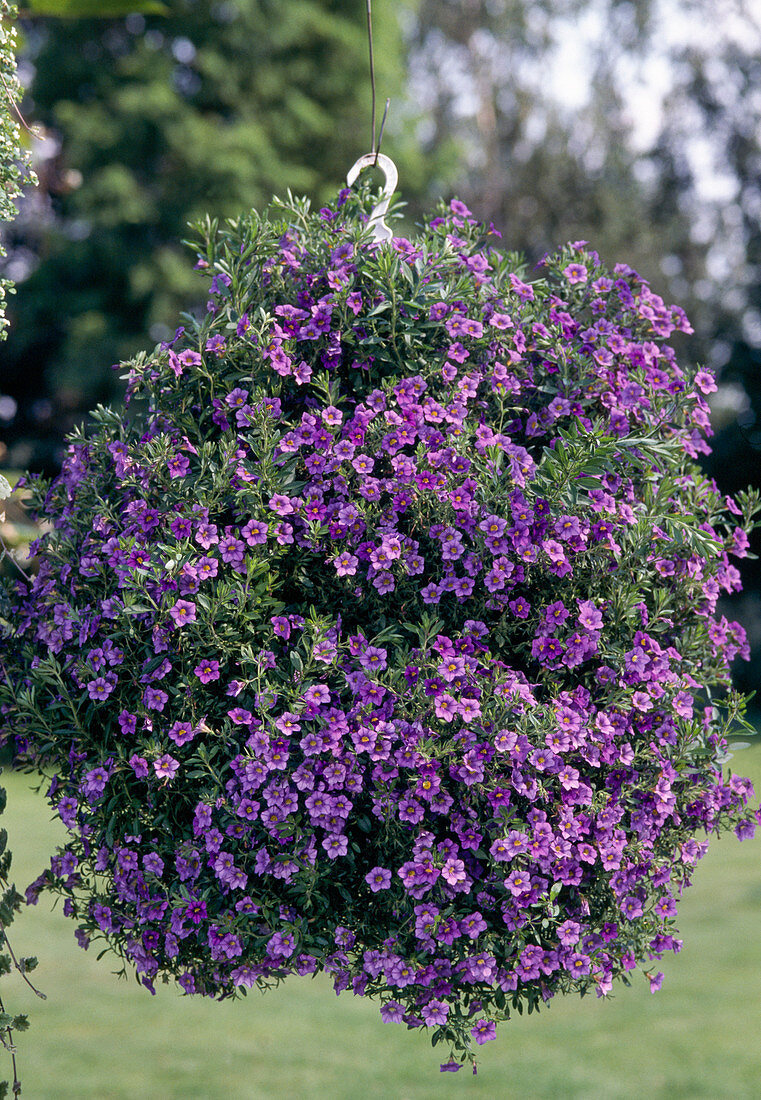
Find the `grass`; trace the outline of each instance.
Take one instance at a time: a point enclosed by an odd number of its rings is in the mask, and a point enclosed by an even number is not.
[[[358,1097],[415,1100],[474,1097],[507,1100],[721,1100],[757,1100],[761,1094],[761,836],[740,845],[732,836],[714,841],[679,909],[683,952],[658,964],[667,973],[662,991],[653,997],[642,975],[606,1001],[559,999],[537,1017],[519,1018],[502,1027],[497,1041],[481,1047],[478,1076],[438,1074],[439,1050],[432,1051],[426,1037],[380,1021],[375,1005],[346,994],[336,999],[327,980],[291,979],[276,991],[222,1004],[181,996],[165,986],[153,997],[135,983],[116,980],[107,956],[100,960],[75,946],[72,922],[43,903],[20,914],[10,933],[15,952],[40,957],[36,979],[48,1000],[36,1001],[16,975],[3,979],[3,997],[14,1011],[29,1011],[32,1028],[18,1039],[23,1095],[39,1100],[271,1100],[354,1100]],[[14,878],[23,887],[39,872],[59,834],[42,799],[30,792],[28,777],[6,772],[1,779],[8,791],[8,809],[3,819],[14,853]],[[732,765],[761,786],[761,745],[738,754]]]

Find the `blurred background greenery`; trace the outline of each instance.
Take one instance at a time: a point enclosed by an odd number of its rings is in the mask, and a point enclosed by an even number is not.
[[[33,977],[48,999],[40,1002],[18,981],[8,983],[16,1011],[29,1011],[33,1029],[19,1038],[23,1094],[38,1100],[297,1100],[354,1100],[358,1097],[423,1100],[477,1096],[497,1100],[758,1100],[761,1072],[761,937],[759,933],[761,836],[741,844],[731,834],[712,843],[679,907],[678,925],[685,947],[655,964],[666,974],[662,990],[653,996],[643,975],[635,973],[632,988],[619,987],[608,1000],[559,998],[537,1017],[518,1017],[500,1029],[497,1040],[479,1048],[479,1075],[438,1073],[444,1051],[432,1050],[427,1037],[381,1021],[375,1005],[347,994],[336,999],[328,980],[290,979],[275,991],[224,1004],[179,996],[175,990],[162,986],[153,998],[140,986],[115,979],[108,955],[98,962],[95,947],[85,953],[74,943],[73,923],[43,901],[14,924],[12,943],[16,952],[38,954],[41,964]],[[29,776],[3,774],[9,797],[4,822],[14,842],[14,876],[20,886],[40,872],[62,827],[51,823],[42,797],[31,794]],[[741,751],[731,763],[761,786],[761,748]]]
[[[631,263],[663,296],[684,306],[697,330],[678,352],[719,372],[719,391],[711,397],[715,436],[704,466],[726,492],[761,482],[761,8],[742,0],[374,0],[378,100],[393,99],[383,147],[398,163],[409,228],[437,197],[457,194],[533,262],[563,240],[588,239],[608,263]],[[62,0],[29,0],[21,14],[23,114],[38,136],[31,147],[40,184],[23,198],[19,218],[0,229],[7,253],[0,272],[18,283],[9,305],[10,337],[0,348],[0,467],[56,471],[66,433],[96,401],[120,401],[117,361],[172,334],[183,309],[202,308],[202,288],[182,239],[190,218],[233,214],[290,188],[320,202],[336,192],[352,162],[371,144],[364,0]],[[643,980],[611,1001],[560,1002],[536,1021],[517,1020],[483,1050],[480,1077],[441,1076],[425,1038],[379,1022],[374,1005],[332,996],[324,982],[295,982],[262,999],[219,1005],[115,983],[107,962],[79,952],[65,918],[38,908],[16,925],[16,950],[41,955],[40,980],[50,999],[28,1004],[35,1032],[23,1042],[25,1094],[40,1098],[175,1097],[435,1097],[476,1092],[489,1097],[759,1097],[761,977],[759,842],[713,844],[679,913],[685,951],[662,964],[668,981],[655,998]],[[15,878],[23,886],[42,868],[55,834],[43,803],[27,793],[28,779],[6,774]],[[744,592],[721,607],[749,630],[754,661],[737,667],[738,685],[752,691],[761,677],[761,566],[743,562]],[[12,503],[0,535],[21,543],[33,533]],[[735,758],[736,769],[761,779],[761,747]]]

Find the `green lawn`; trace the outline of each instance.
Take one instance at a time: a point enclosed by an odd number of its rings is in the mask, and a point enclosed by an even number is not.
[[[156,996],[112,976],[109,961],[81,951],[73,940],[73,924],[44,902],[20,915],[10,931],[15,952],[40,956],[37,983],[48,994],[45,1003],[31,997],[17,975],[3,980],[3,997],[13,1010],[30,1012],[32,1029],[19,1037],[19,1059],[24,1095],[32,1100],[190,1100],[252,1100],[256,1098],[394,1098],[398,1100],[475,1096],[521,1100],[726,1098],[756,1100],[761,1096],[761,836],[741,844],[731,837],[714,842],[679,910],[684,950],[658,964],[667,974],[662,991],[653,996],[639,974],[632,989],[621,988],[611,999],[558,1000],[544,1013],[503,1026],[497,1040],[482,1047],[478,1076],[438,1074],[439,1050],[432,1051],[426,1037],[380,1021],[375,1006],[346,994],[336,999],[327,981],[294,979],[274,992],[224,1004],[178,996],[171,988],[160,988]],[[6,772],[1,779],[8,790],[8,809],[2,821],[10,835],[16,883],[22,888],[38,873],[56,833],[44,802],[28,790],[28,778]],[[739,753],[732,764],[761,788],[761,745]]]

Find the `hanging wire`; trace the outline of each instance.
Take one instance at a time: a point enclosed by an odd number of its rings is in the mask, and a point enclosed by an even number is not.
[[[376,93],[372,20],[372,0],[366,0],[367,25],[369,54],[371,89],[372,102],[371,107],[371,151],[375,156],[374,166],[376,166],[382,140],[384,128],[390,105],[390,98],[386,99],[385,106],[377,142],[376,145]]]
[[[372,102],[371,111],[371,151],[376,154],[376,95],[372,22],[372,13],[371,0],[366,0],[367,20],[370,72]]]
[[[367,24],[372,101],[371,112],[371,151],[358,159],[349,171],[346,178],[348,187],[354,183],[362,169],[370,167],[378,167],[384,173],[385,183],[381,197],[374,207],[368,220],[368,224],[376,241],[381,242],[393,239],[393,231],[383,222],[392,196],[398,182],[398,175],[396,167],[391,159],[379,152],[391,99],[386,100],[378,138],[376,143],[376,94],[372,22],[372,9],[371,0],[366,0]]]
[[[377,147],[374,151],[375,153],[375,163],[377,166],[377,161],[382,141],[384,129],[390,105],[390,98],[386,98],[385,106],[380,128]]]

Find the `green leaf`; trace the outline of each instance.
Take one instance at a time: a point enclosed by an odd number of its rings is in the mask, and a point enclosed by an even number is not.
[[[169,14],[169,7],[158,0],[28,0],[28,8],[32,15],[63,18],[111,18],[124,16],[134,13],[165,15]]]

